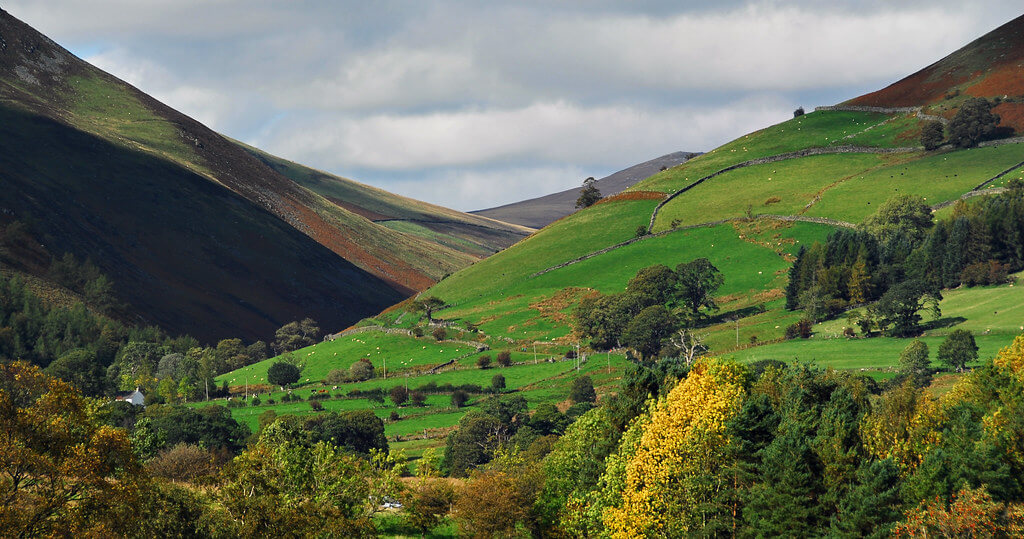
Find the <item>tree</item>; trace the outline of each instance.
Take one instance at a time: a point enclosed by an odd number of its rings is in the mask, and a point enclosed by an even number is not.
[[[491,357],[488,355],[482,355],[477,359],[476,364],[480,369],[486,369],[490,368],[491,362]]]
[[[596,184],[596,180],[592,177],[588,177],[583,182],[583,186],[580,192],[580,194],[575,204],[576,209],[580,209],[590,207],[602,198],[602,196]]]
[[[968,362],[976,361],[978,357],[978,348],[973,335],[970,331],[962,329],[957,329],[950,333],[940,346],[938,353],[938,359],[943,363],[954,369],[958,372],[962,372]]]
[[[294,321],[284,325],[275,332],[275,340],[273,344],[273,348],[278,354],[282,354],[315,344],[320,332],[320,329],[312,318],[306,318],[301,321]]]
[[[949,125],[950,142],[958,147],[965,148],[977,145],[981,141],[993,138],[997,131],[996,127],[1000,120],[999,116],[991,112],[992,104],[987,99],[980,97],[965,100]]]
[[[451,395],[451,404],[457,408],[463,407],[468,400],[468,395],[465,391],[461,390],[455,390]]]
[[[93,352],[79,349],[66,353],[46,367],[46,373],[70,383],[76,387],[84,394],[90,396],[101,396],[107,392],[108,388],[105,370],[98,362]]]
[[[696,359],[707,353],[708,349],[704,342],[705,336],[697,334],[693,329],[683,328],[677,331],[670,339],[671,345],[678,350],[679,356],[685,363],[687,367],[692,365]]]
[[[267,373],[267,379],[269,383],[283,387],[294,383],[298,381],[300,377],[300,371],[298,367],[289,363],[283,362],[276,362],[269,367]]]
[[[497,374],[492,378],[491,385],[492,389],[496,392],[499,392],[505,389],[506,383],[505,377],[501,374]]]
[[[402,406],[409,398],[409,393],[405,386],[400,385],[392,388],[389,393],[389,396],[393,403],[398,406]]]
[[[409,396],[410,402],[414,406],[420,407],[424,405],[426,400],[426,395],[419,391],[412,391]]]
[[[886,245],[892,244],[898,240],[904,240],[915,246],[923,240],[927,231],[933,226],[933,218],[931,208],[920,195],[893,195],[880,206],[878,210],[864,221],[862,227],[878,239],[881,244]]]
[[[646,308],[629,322],[622,334],[622,342],[638,351],[644,360],[650,360],[657,356],[662,348],[662,343],[676,330],[676,323],[674,318],[667,308],[661,305],[655,305]]]
[[[888,327],[891,335],[899,337],[912,336],[920,331],[919,324],[921,317],[918,313],[928,305],[937,318],[940,314],[938,302],[943,298],[938,291],[931,291],[920,281],[911,280],[901,282],[888,290],[877,303],[877,312],[881,320],[879,325],[884,328]]]
[[[446,328],[442,326],[438,326],[432,330],[432,335],[436,341],[444,341],[447,337],[447,332]]]
[[[573,380],[569,395],[570,400],[574,403],[588,402],[592,403],[596,402],[596,393],[590,376],[583,376]]]
[[[710,311],[715,311],[718,307],[712,296],[724,282],[721,272],[706,258],[699,258],[690,262],[681,264],[676,269],[678,280],[676,295],[678,299],[694,318],[701,318],[701,309],[705,308]]]
[[[511,355],[509,351],[500,351],[496,356],[496,361],[500,367],[507,367],[511,365]]]
[[[0,528],[7,537],[69,536],[125,536],[133,531],[128,517],[137,513],[141,473],[126,431],[101,424],[94,415],[95,406],[84,399],[70,384],[44,374],[36,367],[20,361],[0,364],[0,440]]]
[[[493,416],[476,410],[471,410],[459,420],[458,429],[448,434],[443,460],[443,465],[452,477],[464,477],[473,467],[490,461],[493,456],[495,450],[503,440],[499,436],[503,429],[501,421]]]
[[[931,377],[931,370],[929,358],[929,350],[927,344],[918,339],[916,339],[904,349],[900,355],[899,359],[900,371],[911,379],[916,387],[922,387],[929,384]]]
[[[432,315],[435,311],[445,307],[445,302],[441,299],[435,296],[431,296],[418,300],[412,302],[411,307],[413,311],[417,312],[421,311],[425,313],[428,323],[432,323],[434,321]]]
[[[724,482],[733,480],[717,475],[728,462],[726,422],[739,412],[744,394],[744,370],[734,363],[701,360],[695,365],[687,377],[652,408],[648,424],[639,439],[627,445],[628,431],[619,450],[633,453],[626,456],[621,487],[621,501],[604,510],[604,522],[612,536],[632,537],[655,536],[679,537],[698,533],[703,527],[709,506]]]
[[[650,305],[667,303],[672,296],[678,280],[676,273],[662,263],[640,269],[627,285],[626,290],[630,293],[636,294],[644,298],[644,302]]]
[[[920,140],[925,150],[932,151],[940,147],[944,139],[944,127],[942,123],[938,121],[931,121],[926,123],[922,130]]]
[[[802,116],[805,114],[805,109],[801,106],[794,110],[793,115],[794,118]]]

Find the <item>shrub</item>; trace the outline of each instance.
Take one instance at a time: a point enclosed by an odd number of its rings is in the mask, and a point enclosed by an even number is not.
[[[592,403],[596,401],[596,393],[590,376],[582,376],[574,380],[570,390],[569,397],[573,403],[587,402]]]
[[[368,358],[361,358],[360,360],[352,364],[349,369],[349,376],[352,381],[363,381],[368,380],[374,377],[374,367]]]
[[[498,374],[493,377],[491,382],[491,386],[494,391],[498,392],[506,388],[506,381],[504,375]]]
[[[410,394],[409,398],[412,404],[417,407],[424,406],[426,398],[425,394],[419,391],[414,391]]]
[[[491,357],[488,355],[482,355],[477,359],[476,364],[480,369],[486,369],[490,368],[491,362]]]
[[[252,406],[259,406],[261,403],[261,399],[257,396],[253,396],[250,400],[249,405]]]
[[[764,205],[765,206],[769,206],[773,204],[781,202],[781,198],[777,196],[772,196],[765,200]]]
[[[804,338],[805,339],[811,337],[813,324],[809,319],[805,318],[787,327],[784,334],[786,339]]]
[[[496,361],[499,366],[503,367],[507,367],[511,365],[511,355],[509,351],[500,351],[496,356]]]
[[[422,327],[420,326],[416,326],[411,329],[413,336],[418,337],[423,337],[424,335],[424,331]]]
[[[646,225],[639,225],[636,230],[634,234],[635,238],[640,238],[645,236],[648,234],[648,230]]]
[[[794,110],[793,115],[794,118],[799,117],[805,114],[805,109],[801,106]]]
[[[398,412],[394,410],[390,412],[389,419],[390,422],[395,422],[401,419],[399,414],[398,413]]]
[[[460,408],[464,406],[468,400],[468,394],[464,391],[460,389],[453,392],[451,396],[451,404],[457,408]]]
[[[320,400],[325,400],[330,398],[330,394],[325,391],[323,392],[319,392],[311,393],[308,399],[309,401]]]
[[[310,406],[314,411],[318,412],[323,410],[323,404],[317,400],[313,400],[309,402]]]
[[[392,388],[389,393],[389,397],[396,406],[401,406],[408,401],[409,395],[407,388],[404,386],[400,385]]]
[[[343,383],[348,381],[348,374],[345,370],[341,369],[331,369],[327,375],[324,379],[325,382],[329,384],[336,384]]]
[[[217,471],[213,457],[210,452],[195,445],[184,443],[179,443],[173,447],[160,452],[146,464],[147,471],[152,475],[178,481],[194,482],[200,478],[214,476]]]
[[[444,341],[447,337],[447,332],[445,328],[439,326],[432,331],[432,336],[438,341]]]

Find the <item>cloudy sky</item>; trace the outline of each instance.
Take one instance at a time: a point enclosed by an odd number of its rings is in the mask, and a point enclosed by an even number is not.
[[[735,1],[512,1],[144,0],[8,0],[2,7],[89,61],[223,133],[292,160],[417,198],[464,210],[481,209],[576,186],[587,176],[597,177],[673,151],[705,151],[752,130],[787,119],[795,107],[832,104],[884,86],[923,67],[1021,13],[1019,0],[979,2],[937,0]]]

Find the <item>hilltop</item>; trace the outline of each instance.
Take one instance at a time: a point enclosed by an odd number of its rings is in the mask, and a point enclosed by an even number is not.
[[[531,230],[406,199],[341,178],[320,173],[240,145],[80,59],[6,12],[0,12],[0,112],[3,116],[4,193],[0,194],[3,227],[16,223],[21,243],[30,242],[35,248],[5,246],[5,264],[14,271],[46,279],[50,260],[73,254],[79,261],[89,260],[113,281],[117,298],[128,305],[127,315],[133,322],[158,324],[167,330],[214,340],[231,336],[264,337],[287,321],[311,315],[330,328],[342,328],[525,236]]]
[[[576,211],[575,205],[580,189],[574,188],[544,196],[504,205],[498,207],[474,211],[469,213],[535,228],[541,228]],[[645,162],[629,167],[597,180],[595,184],[604,197],[616,195],[640,181],[662,170],[676,166],[699,154],[680,151],[667,154]]]

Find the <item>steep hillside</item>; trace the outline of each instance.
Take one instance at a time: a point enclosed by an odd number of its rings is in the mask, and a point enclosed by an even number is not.
[[[849,105],[893,107],[925,107],[929,113],[950,116],[964,99],[971,96],[1002,99],[994,111],[1002,117],[1002,125],[1024,132],[1024,79],[1020,76],[1024,65],[1024,16],[1020,16],[970,43],[939,61],[881,90],[864,95],[848,101]]]
[[[580,189],[576,188],[493,208],[474,211],[470,213],[538,229],[576,211],[575,205]],[[630,167],[597,180],[597,186],[604,197],[613,196],[661,170],[678,165],[699,154],[688,152],[675,152]]]
[[[427,205],[368,188],[339,187],[344,181],[310,182],[312,171],[268,157],[261,158],[116,78],[89,65],[7,13],[0,11],[0,105],[8,122],[1,144],[5,160],[4,222],[28,223],[47,253],[21,253],[38,259],[14,260],[34,275],[44,275],[48,259],[69,252],[92,259],[116,282],[116,291],[141,320],[163,323],[166,329],[210,337],[261,336],[299,314],[314,316],[330,329],[345,326],[524,236],[529,230]],[[393,222],[377,222],[367,216],[387,205],[414,209]],[[71,184],[90,196],[116,185],[120,188],[89,204],[72,196]],[[138,162],[160,170],[160,174],[142,174]],[[235,236],[243,219],[251,233]],[[309,267],[328,274],[308,276]],[[228,222],[238,211],[248,217]],[[154,256],[143,264],[144,251]],[[148,241],[160,237],[159,248]],[[167,290],[184,297],[167,297]],[[238,275],[252,276],[249,284]],[[197,179],[209,187],[194,186]]]
[[[452,257],[454,263],[446,264],[435,254],[431,256],[421,255],[432,264],[424,269],[437,278],[448,272],[466,265],[464,260],[485,257],[509,246],[533,232],[531,228],[465,213],[401,196],[377,188],[288,161],[246,145],[241,146],[276,171],[345,210],[351,212],[387,229],[402,232],[452,249],[448,256]]]

